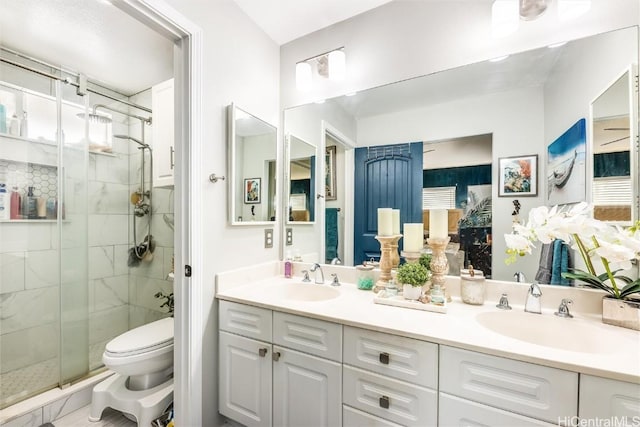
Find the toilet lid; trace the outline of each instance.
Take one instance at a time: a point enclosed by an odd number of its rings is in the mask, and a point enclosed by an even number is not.
[[[124,355],[140,353],[146,351],[167,346],[173,343],[174,333],[174,319],[169,317],[138,327],[124,333],[107,343],[105,349],[106,353],[113,355]]]

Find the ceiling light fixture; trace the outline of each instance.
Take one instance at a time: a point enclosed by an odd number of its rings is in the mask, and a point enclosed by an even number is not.
[[[541,15],[546,11],[547,7],[547,0],[519,0],[519,17],[523,20],[528,21],[537,19]]]
[[[346,56],[343,47],[330,51],[301,61],[296,64],[296,87],[302,91],[307,91],[311,89],[313,79],[314,69],[317,75],[333,81],[340,81],[345,79],[346,75]]]
[[[492,33],[493,37],[504,37],[517,31],[520,20],[527,21],[532,21],[537,19],[546,11],[551,0],[494,0],[492,6]],[[591,7],[592,0],[556,0],[557,4],[557,8],[558,18],[563,21],[573,19],[589,11]]]

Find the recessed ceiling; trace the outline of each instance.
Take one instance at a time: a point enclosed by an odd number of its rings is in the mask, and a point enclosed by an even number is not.
[[[393,0],[235,0],[239,7],[278,44],[282,45],[293,40],[382,5]]]

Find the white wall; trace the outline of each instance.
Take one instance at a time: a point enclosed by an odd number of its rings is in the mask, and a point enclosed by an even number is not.
[[[240,226],[236,227],[227,226],[227,181],[221,181],[213,185],[207,178],[209,174],[228,175],[226,164],[226,106],[234,101],[250,113],[272,124],[279,123],[279,47],[243,13],[232,0],[203,1],[199,0],[166,0],[170,5],[203,30],[203,82],[202,105],[204,121],[202,131],[205,144],[200,161],[203,169],[202,180],[205,242],[203,258],[206,262],[204,266],[193,266],[201,270],[205,281],[202,305],[205,321],[202,340],[202,391],[203,425],[217,425],[217,312],[214,297],[215,273],[251,264],[279,259],[280,233],[274,233],[274,247],[268,250],[263,247],[263,227]],[[276,231],[279,226],[277,222],[273,227]]]

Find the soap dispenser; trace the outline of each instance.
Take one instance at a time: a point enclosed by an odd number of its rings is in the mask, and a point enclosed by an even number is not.
[[[291,256],[290,252],[287,252],[286,257],[284,264],[284,274],[285,278],[291,278],[292,276],[292,267]]]

